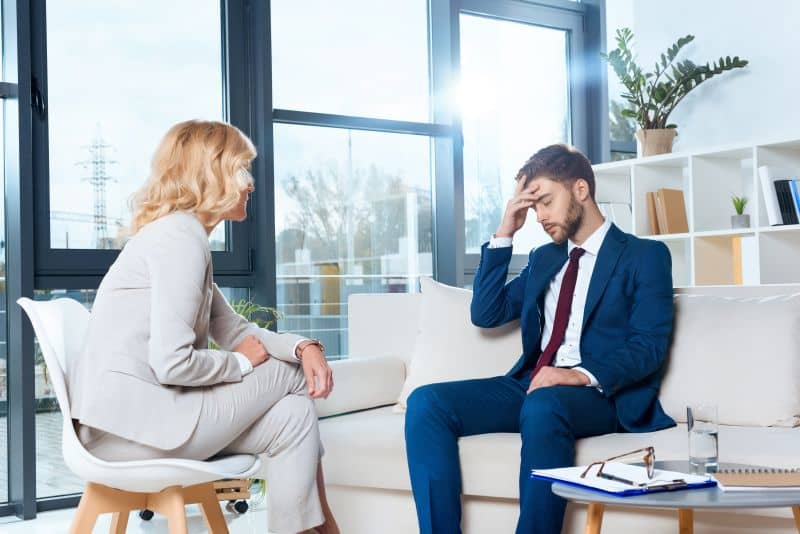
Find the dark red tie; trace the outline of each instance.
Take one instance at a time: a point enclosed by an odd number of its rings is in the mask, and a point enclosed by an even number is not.
[[[558,350],[563,342],[568,324],[577,277],[579,259],[586,250],[576,247],[569,253],[569,262],[561,284],[551,337],[546,347],[540,356],[530,376],[532,380],[542,367],[551,365]]]

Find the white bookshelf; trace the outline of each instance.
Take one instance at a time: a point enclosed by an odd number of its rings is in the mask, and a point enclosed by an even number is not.
[[[631,227],[622,229],[641,237],[657,239],[665,243],[671,251],[673,263],[673,282],[676,287],[734,285],[734,240],[741,240],[741,265],[743,285],[774,285],[800,283],[800,225],[768,226],[765,203],[757,171],[759,166],[766,165],[792,170],[800,176],[800,140],[782,140],[763,144],[729,146],[641,158],[595,165],[598,202],[625,202],[631,205]],[[683,190],[689,233],[650,235],[646,194],[661,188]],[[749,199],[744,212],[750,215],[751,228],[731,229],[730,218],[734,213],[730,195],[745,196]]]

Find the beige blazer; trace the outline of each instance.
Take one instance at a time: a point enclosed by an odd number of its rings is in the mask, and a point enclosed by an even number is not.
[[[272,357],[296,363],[293,352],[296,343],[304,338],[291,334],[277,334],[250,323],[234,312],[212,280],[211,256],[206,229],[192,213],[178,212],[158,219],[141,228],[128,242],[100,284],[92,310],[83,355],[68,362],[69,392],[73,418],[86,425],[147,445],[166,450],[181,446],[188,440],[196,426],[205,390],[217,384],[242,381],[240,363],[232,351],[245,336],[257,335]],[[210,336],[223,350],[207,349]]]

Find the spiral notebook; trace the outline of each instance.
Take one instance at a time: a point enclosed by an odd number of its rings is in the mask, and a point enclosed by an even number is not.
[[[738,468],[722,469],[713,475],[722,491],[800,491],[800,469],[787,469],[760,467],[752,467],[748,468]]]

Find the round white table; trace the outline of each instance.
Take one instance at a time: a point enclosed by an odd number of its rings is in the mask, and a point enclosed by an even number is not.
[[[600,534],[603,515],[606,506],[618,505],[624,507],[669,509],[678,509],[679,534],[693,534],[693,509],[750,508],[764,508],[791,507],[796,525],[800,533],[800,491],[760,492],[724,492],[717,487],[662,492],[632,496],[622,497],[558,482],[554,482],[551,489],[555,494],[571,501],[589,504],[585,534]],[[656,463],[656,469],[684,472],[690,472],[690,464],[685,461],[662,461]],[[722,464],[722,467],[742,467],[742,464]]]

